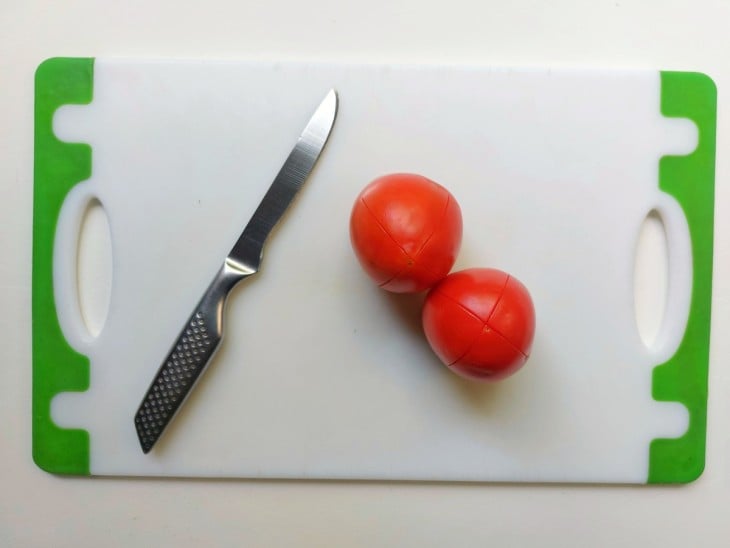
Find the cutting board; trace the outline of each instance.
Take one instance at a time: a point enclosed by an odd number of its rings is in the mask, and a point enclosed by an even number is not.
[[[704,467],[712,260],[716,91],[709,77],[697,73],[309,63],[233,62],[53,58],[41,64],[36,74],[33,288],[33,456],[39,467],[54,473],[97,475],[640,483],[687,482],[697,478]],[[381,291],[362,272],[349,246],[349,210],[364,184],[388,172],[417,172],[448,187],[463,208],[464,240],[456,268],[480,266],[506,269],[529,287],[536,308],[537,330],[531,358],[521,371],[503,382],[485,385],[461,379],[442,366],[427,345],[420,326],[421,296],[394,296]],[[237,287],[228,304],[224,345],[155,450],[141,453],[132,418],[153,376],[183,324],[262,197],[316,106],[331,87],[339,92],[340,111],[330,141],[304,189],[268,243],[260,273]],[[113,265],[109,304],[102,330],[93,337],[80,312],[77,282],[77,244],[85,210],[100,202],[108,221]],[[658,337],[647,345],[638,332],[634,299],[638,238],[649,213],[659,217],[666,235],[668,288]]]

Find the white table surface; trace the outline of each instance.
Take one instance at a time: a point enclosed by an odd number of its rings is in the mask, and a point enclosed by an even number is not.
[[[730,353],[730,246],[727,137],[730,121],[724,108],[730,86],[730,3],[719,1],[450,0],[401,0],[358,2],[323,0],[209,0],[202,2],[136,0],[122,2],[7,0],[0,2],[0,219],[0,302],[4,311],[0,318],[0,412],[4,418],[0,433],[0,546],[487,546],[730,546],[730,378],[724,357]],[[706,472],[696,483],[680,487],[656,487],[253,481],[150,480],[60,478],[36,469],[31,458],[30,401],[31,388],[30,339],[33,72],[40,60],[53,55],[327,59],[383,62],[396,61],[698,70],[711,74],[718,86],[718,119],[714,298]]]

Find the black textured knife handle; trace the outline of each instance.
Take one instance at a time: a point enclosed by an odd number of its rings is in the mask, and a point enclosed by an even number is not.
[[[149,452],[179,409],[217,350],[221,342],[223,334],[223,313],[227,295],[232,287],[247,275],[235,269],[231,269],[226,263],[217,274],[179,335],[155,376],[135,415],[135,426],[142,449],[145,454]]]

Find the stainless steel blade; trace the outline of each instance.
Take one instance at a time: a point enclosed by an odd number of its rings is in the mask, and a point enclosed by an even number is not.
[[[257,270],[260,263],[264,243],[274,227],[288,207],[308,176],[325,145],[335,120],[337,109],[337,96],[335,91],[331,90],[322,102],[307,125],[287,159],[238,240],[228,255],[230,261],[247,269]]]
[[[223,322],[226,298],[232,288],[243,279],[256,273],[260,265],[263,247],[269,234],[286,210],[312,170],[326,143],[336,118],[338,100],[335,90],[330,90],[310,120],[246,227],[197,305],[156,374],[135,415],[135,426],[143,453],[149,453],[177,412],[218,349],[223,337]]]

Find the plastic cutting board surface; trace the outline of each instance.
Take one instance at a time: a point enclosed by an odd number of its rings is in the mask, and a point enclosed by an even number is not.
[[[704,462],[712,259],[716,90],[709,77],[695,73],[287,63],[57,59],[46,60],[36,73],[33,323],[33,455],[40,467],[58,473],[109,475],[603,482],[687,482],[701,474]],[[518,374],[496,385],[479,385],[456,377],[438,362],[420,332],[418,299],[388,295],[369,283],[349,248],[349,211],[360,189],[374,177],[393,171],[419,172],[445,185],[461,204],[465,237],[456,267],[489,266],[509,271],[525,283],[536,302],[537,328],[531,359]],[[223,346],[157,447],[144,456],[136,439],[132,417],[152,378],[187,317],[251,215],[317,104],[332,86],[339,92],[340,110],[330,141],[308,182],[267,244],[261,272],[235,289],[227,306]],[[78,235],[85,210],[94,199],[102,204],[110,226],[113,266],[109,311],[100,335],[91,337],[80,315],[75,279]],[[659,213],[666,231],[669,256],[668,295],[659,337],[650,348],[641,341],[634,314],[634,268],[639,231],[649,211]]]

